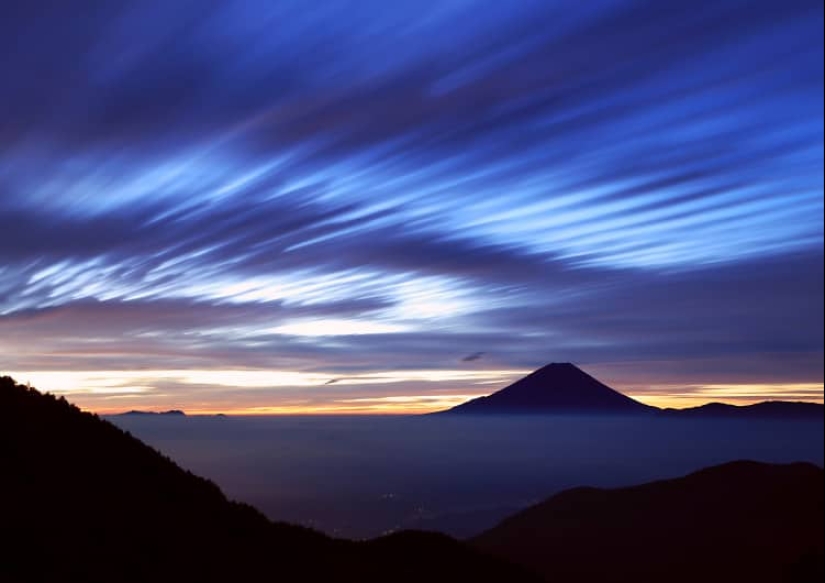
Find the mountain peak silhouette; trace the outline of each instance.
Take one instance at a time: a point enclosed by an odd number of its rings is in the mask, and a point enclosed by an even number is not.
[[[447,411],[453,413],[491,414],[557,413],[639,413],[655,411],[655,408],[645,405],[605,385],[570,362],[561,362],[548,364],[516,382],[489,396],[477,398],[457,406]]]

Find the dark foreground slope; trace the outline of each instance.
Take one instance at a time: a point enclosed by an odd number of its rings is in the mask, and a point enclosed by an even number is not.
[[[9,377],[0,378],[0,523],[0,582],[83,582],[338,581],[369,582],[400,581],[490,582],[535,580],[518,569],[442,535],[410,532],[363,543],[335,540],[301,527],[272,523],[251,507],[229,501],[212,482],[196,477],[115,426],[58,399],[15,384]]]
[[[561,493],[506,520],[472,540],[476,546],[531,567],[553,581],[625,581],[630,582],[747,581],[751,583],[821,581],[823,564],[823,470],[811,464],[772,465],[753,462],[736,462],[709,468],[682,478],[619,489],[578,488]]]

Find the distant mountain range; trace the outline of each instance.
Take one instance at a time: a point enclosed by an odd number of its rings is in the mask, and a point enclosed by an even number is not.
[[[774,401],[745,406],[738,406],[715,403],[687,409],[662,409],[644,404],[609,387],[570,363],[551,363],[491,395],[473,399],[439,414],[502,415],[525,414],[606,415],[663,415],[671,417],[778,418],[822,418],[825,410],[821,404]]]
[[[700,581],[746,581],[750,583],[821,581],[823,576],[823,469],[810,464],[771,465],[753,462],[735,462],[709,468],[681,478],[616,489],[578,488],[562,492],[509,518],[471,541],[474,546],[522,564],[544,575],[548,581],[600,581],[644,583],[684,583]]]
[[[121,413],[115,415],[118,416],[178,416],[176,417],[186,416],[185,412],[181,410],[172,410],[156,412],[157,411],[131,410]]]
[[[662,415],[687,418],[694,417],[717,418],[763,418],[786,419],[823,419],[823,405],[814,403],[777,401],[766,401],[750,405],[740,406],[721,403],[711,403],[697,407],[681,409],[674,409],[670,408],[661,410]]]

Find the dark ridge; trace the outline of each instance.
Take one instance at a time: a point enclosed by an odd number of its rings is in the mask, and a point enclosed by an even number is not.
[[[491,395],[474,399],[450,409],[444,413],[479,414],[546,414],[550,413],[579,414],[639,414],[647,414],[656,410],[629,397],[607,386],[570,363],[553,363],[543,367],[503,389]]]
[[[131,410],[115,415],[126,416],[186,416],[185,412],[181,410],[171,410],[158,412],[152,411],[135,410]]]
[[[661,411],[662,415],[675,417],[706,418],[745,418],[778,419],[814,419],[823,420],[825,416],[825,408],[822,404],[801,402],[771,401],[767,401],[750,405],[740,406],[721,403],[710,403],[697,407],[681,409],[665,409]]]
[[[10,377],[0,377],[0,500],[3,504],[0,526],[4,535],[0,550],[0,581],[19,583],[94,583],[272,581],[336,581],[366,583],[436,581],[478,583],[538,581],[521,569],[450,538],[432,533],[404,533],[368,542],[338,541],[307,528],[269,521],[254,508],[228,500],[213,482],[197,477],[117,427],[58,398],[15,383]]]
[[[751,583],[821,581],[823,574],[823,469],[808,463],[778,465],[741,461],[708,468],[681,478],[618,489],[576,488],[561,493],[506,520],[471,541],[476,547],[498,554],[544,574],[550,581],[681,582],[708,581],[747,581]]]

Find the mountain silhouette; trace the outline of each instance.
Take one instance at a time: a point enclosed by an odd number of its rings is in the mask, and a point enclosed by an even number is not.
[[[823,574],[823,469],[808,463],[778,465],[741,461],[708,468],[681,478],[618,489],[575,488],[561,493],[506,520],[472,540],[472,544],[532,568],[552,581],[670,582],[721,581],[747,581],[751,583],[821,581]]]
[[[825,415],[825,408],[822,404],[802,402],[774,401],[767,401],[754,404],[741,406],[713,402],[697,407],[681,409],[665,409],[661,411],[661,415],[689,418],[742,418],[779,419],[817,419],[822,420]]]
[[[444,413],[479,414],[569,413],[622,414],[652,413],[657,409],[641,403],[607,386],[570,363],[551,363],[537,370],[529,375],[491,395],[474,399],[450,409]]]
[[[185,412],[181,410],[155,411],[135,410],[130,410],[125,412],[116,414],[116,416],[178,416],[176,417],[186,416]]]
[[[822,404],[798,402],[769,401],[743,406],[715,403],[683,409],[662,409],[644,404],[631,398],[600,382],[571,363],[551,363],[508,386],[490,395],[473,399],[437,414],[491,414],[498,415],[521,414],[555,414],[594,415],[617,414],[625,415],[654,414],[676,418],[685,418],[802,419],[823,419],[825,408]]]
[[[416,582],[420,581],[471,582],[533,582],[539,580],[518,567],[441,534],[418,532],[404,532],[376,540],[360,542],[337,540],[303,527],[270,522],[254,508],[228,500],[215,484],[192,474],[126,432],[92,414],[83,412],[61,398],[18,385],[10,377],[0,377],[0,497],[3,540],[0,544],[0,582],[97,583],[271,581]]]

